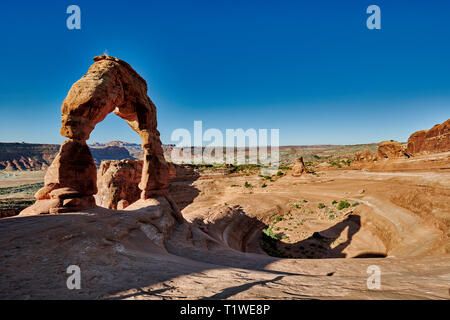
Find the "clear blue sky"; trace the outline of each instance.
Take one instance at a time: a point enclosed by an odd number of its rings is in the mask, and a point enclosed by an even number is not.
[[[375,142],[387,139],[405,141],[412,132],[444,121],[450,117],[450,2],[439,0],[415,1],[398,0],[342,1],[331,0],[287,1],[132,1],[88,1],[39,1],[1,2],[0,7],[0,141],[20,141],[42,143],[60,143],[65,139],[59,135],[60,121],[60,107],[71,85],[83,75],[92,63],[92,57],[107,52],[130,63],[148,81],[150,97],[157,106],[159,128],[163,142],[170,143],[171,132],[177,128],[193,129],[193,120],[202,120],[204,128],[279,128],[281,145],[318,144],[349,144]],[[118,117],[111,115],[94,130],[89,142],[118,140],[139,142],[138,136]],[[66,29],[66,7],[71,4],[80,5],[82,13],[82,29],[73,31]],[[382,30],[367,30],[365,9],[372,4],[381,6]]]

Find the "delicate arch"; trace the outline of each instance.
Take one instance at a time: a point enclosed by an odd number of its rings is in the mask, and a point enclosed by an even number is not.
[[[92,156],[86,143],[96,124],[104,120],[107,115],[112,112],[124,119],[132,129],[140,135],[145,156],[141,181],[138,187],[142,190],[141,198],[146,199],[156,194],[166,194],[169,186],[169,167],[164,158],[160,135],[157,129],[156,107],[147,95],[147,85],[144,79],[125,62],[119,59],[103,55],[94,58],[95,63],[91,66],[86,74],[72,86],[62,105],[62,120],[61,135],[69,138],[61,146],[60,151],[45,175],[45,186],[36,193],[37,202],[32,207],[35,213],[52,213],[79,210],[95,206],[93,195],[97,193],[96,180],[96,169]]]

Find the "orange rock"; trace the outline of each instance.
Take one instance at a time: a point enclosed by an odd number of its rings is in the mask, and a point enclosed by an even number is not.
[[[377,157],[378,160],[387,159],[396,159],[408,157],[408,156],[405,151],[402,144],[399,142],[391,140],[392,141],[384,141],[380,143],[378,148]]]
[[[356,153],[355,157],[357,162],[370,162],[376,160],[376,155],[368,150],[364,150],[366,151],[363,151]]]
[[[411,154],[427,153],[431,153],[446,152],[450,151],[450,119],[441,124],[437,124],[432,128],[428,130],[417,131],[410,136],[408,140],[407,152]]]
[[[112,112],[126,120],[130,127],[140,135],[144,152],[143,168],[139,185],[141,199],[146,199],[158,195],[166,195],[170,179],[169,167],[165,160],[157,126],[155,106],[147,95],[147,83],[127,63],[116,58],[102,55],[94,58],[95,63],[89,68],[88,73],[73,85],[62,105],[62,121],[61,134],[69,139],[63,143],[58,154],[47,171],[45,179],[45,186],[37,192],[36,197],[38,201],[32,206],[26,209],[28,214],[35,209],[35,213],[53,213],[80,210],[95,206],[95,200],[93,195],[97,193],[97,172],[91,153],[85,142],[96,125]],[[114,200],[111,205],[118,206]],[[49,201],[51,199],[59,201]]]
[[[95,197],[97,205],[110,209],[123,209],[139,199],[141,191],[138,186],[141,179],[143,165],[143,161],[127,159],[123,160],[102,161],[102,162],[98,171],[97,180],[98,193]],[[120,208],[119,207],[119,203],[121,203]]]
[[[291,175],[295,177],[299,177],[304,173],[308,173],[308,171],[306,168],[304,164],[303,158],[301,155],[297,160],[297,161],[292,168],[292,172]]]

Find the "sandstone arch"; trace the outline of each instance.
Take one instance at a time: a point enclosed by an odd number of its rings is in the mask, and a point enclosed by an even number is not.
[[[156,195],[167,195],[167,189],[169,185],[169,168],[163,156],[163,151],[157,128],[156,107],[147,95],[147,85],[144,79],[125,62],[119,59],[103,55],[94,58],[94,63],[85,75],[72,86],[62,105],[62,120],[61,135],[68,138],[61,146],[58,154],[46,174],[44,187],[36,193],[37,202],[33,206],[26,209],[24,214],[56,213],[86,209],[95,206],[95,201],[93,195],[97,193],[96,179],[97,171],[93,158],[86,143],[95,125],[105,119],[111,111],[126,121],[132,129],[139,134],[145,154],[141,180],[139,186],[141,193],[141,199],[146,199]]]

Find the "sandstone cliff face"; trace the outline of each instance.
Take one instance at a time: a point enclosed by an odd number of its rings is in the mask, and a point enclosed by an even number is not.
[[[58,145],[44,144],[11,143],[0,143],[0,170],[46,170],[55,157],[59,147]]]
[[[437,124],[432,128],[428,130],[424,130],[413,133],[408,139],[407,152],[411,154],[428,153],[433,153],[446,152],[450,151],[450,118],[442,124]]]
[[[379,144],[377,155],[377,160],[390,159],[396,159],[408,157],[407,153],[405,151],[403,146],[400,142],[394,141],[384,141]]]
[[[19,170],[46,170],[50,165],[56,156],[61,145],[45,144],[13,143],[0,143],[0,170],[7,170],[12,171]],[[131,158],[135,158],[129,151],[127,145],[123,146],[117,145],[110,145],[94,144],[90,149],[96,165],[99,166],[102,160],[119,160]],[[132,144],[134,149],[137,149],[138,145]],[[143,153],[143,151],[139,145],[139,152]]]

